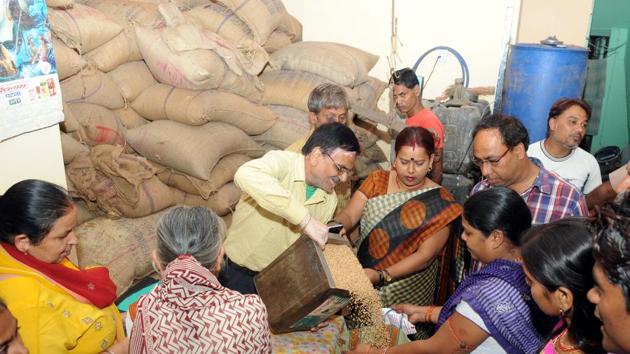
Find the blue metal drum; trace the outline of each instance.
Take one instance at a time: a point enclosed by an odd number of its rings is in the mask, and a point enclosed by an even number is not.
[[[555,101],[561,98],[581,98],[584,88],[586,72],[588,51],[584,48],[574,46],[558,47],[540,44],[514,44],[511,48],[505,75],[501,105],[502,113],[514,116],[520,119],[528,130],[530,143],[545,138],[547,127],[547,117],[550,108]]]

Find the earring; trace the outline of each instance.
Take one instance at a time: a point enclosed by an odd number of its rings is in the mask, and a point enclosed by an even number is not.
[[[560,308],[560,317],[564,317],[565,315],[565,310],[562,308]]]
[[[429,167],[428,170],[428,172],[431,172],[432,171],[432,167]]]

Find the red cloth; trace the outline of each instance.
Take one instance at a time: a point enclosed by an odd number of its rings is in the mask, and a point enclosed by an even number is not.
[[[66,289],[81,296],[86,299],[95,306],[102,309],[113,304],[116,298],[116,286],[110,278],[107,268],[103,267],[97,267],[80,270],[69,268],[61,264],[57,264],[44,262],[30,255],[22,253],[12,245],[2,242],[1,244],[7,253],[17,261],[30,268],[34,271],[42,274]]]
[[[162,275],[162,283],[138,301],[137,311],[130,340],[130,353],[271,353],[271,339],[265,306],[258,295],[244,295],[221,286],[215,276],[192,256],[180,256],[168,265]]]
[[[431,110],[424,108],[413,116],[408,118],[407,118],[405,122],[406,126],[415,126],[424,128],[428,130],[433,134],[435,141],[435,149],[442,149],[444,146],[444,127],[439,119]]]

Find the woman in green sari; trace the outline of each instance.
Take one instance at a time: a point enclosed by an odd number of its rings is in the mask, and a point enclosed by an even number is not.
[[[382,305],[386,307],[398,303],[431,304],[435,301],[439,270],[439,259],[449,239],[451,224],[461,216],[462,207],[446,189],[429,179],[426,175],[430,172],[434,157],[434,138],[428,130],[418,127],[407,127],[397,137],[395,144],[396,155],[391,171],[376,171],[371,173],[353,196],[347,207],[335,219],[344,225],[344,229],[349,231],[360,222],[360,235],[357,241],[358,257],[364,268],[366,274],[373,284],[379,288]]]

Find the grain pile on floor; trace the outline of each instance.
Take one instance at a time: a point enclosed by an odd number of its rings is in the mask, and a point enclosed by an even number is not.
[[[342,245],[332,245],[328,244],[323,253],[334,280],[336,287],[350,291],[351,295],[350,310],[349,318],[351,322],[355,323],[357,328],[361,328],[361,342],[366,343],[378,348],[384,348],[390,345],[386,327],[384,324],[381,309],[381,304],[378,294],[365,274],[361,265],[349,247]]]

